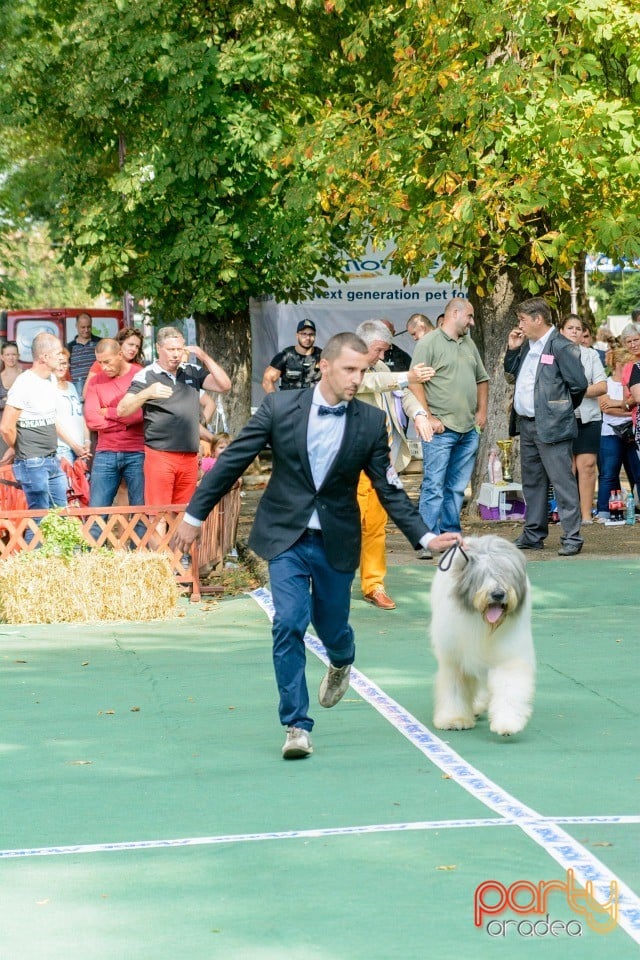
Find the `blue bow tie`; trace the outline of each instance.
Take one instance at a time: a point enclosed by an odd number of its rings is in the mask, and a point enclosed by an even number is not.
[[[333,407],[320,405],[318,408],[318,414],[321,416],[331,415],[338,416],[343,416],[346,412],[347,408],[346,404]]]

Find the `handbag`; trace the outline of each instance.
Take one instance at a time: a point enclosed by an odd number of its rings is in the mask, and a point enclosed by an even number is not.
[[[621,439],[624,446],[627,447],[636,447],[636,439],[633,421],[629,420],[621,424],[612,424],[610,425],[615,434]]]

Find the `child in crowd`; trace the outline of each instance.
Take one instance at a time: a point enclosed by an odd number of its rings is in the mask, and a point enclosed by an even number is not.
[[[212,469],[222,451],[228,447],[232,440],[231,434],[225,432],[219,432],[213,436],[211,444],[211,451],[210,456],[201,457],[200,466],[202,475]]]

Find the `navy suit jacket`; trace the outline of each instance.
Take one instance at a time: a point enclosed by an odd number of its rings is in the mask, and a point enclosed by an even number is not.
[[[427,528],[406,493],[388,482],[389,452],[385,418],[382,411],[355,399],[348,404],[342,443],[321,487],[316,491],[307,452],[307,430],[313,390],[272,392],[229,447],[223,451],[212,470],[205,474],[187,509],[193,517],[203,520],[268,443],[272,450],[272,474],[258,507],[248,544],[263,558],[270,560],[293,545],[305,531],[314,510],[318,512],[328,561],[337,571],[348,572],[355,570],[360,561],[361,524],[357,498],[358,477],[363,469],[368,475],[385,509],[413,546],[417,547]]]

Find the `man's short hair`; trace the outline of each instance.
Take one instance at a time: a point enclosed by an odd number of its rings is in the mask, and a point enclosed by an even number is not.
[[[352,332],[342,332],[331,337],[323,349],[321,355],[321,359],[332,361],[336,359],[345,349],[349,349],[364,355],[368,353],[368,346],[362,339]]]
[[[356,329],[355,333],[357,337],[364,341],[368,349],[375,341],[381,341],[390,345],[393,339],[391,332],[385,324],[380,320],[368,320],[361,323]]]
[[[91,316],[88,312],[84,311],[76,316],[76,326],[77,326],[80,319],[85,318],[90,319],[88,320],[92,321],[92,317]]]
[[[393,323],[390,319],[386,318],[380,318],[380,322],[384,324],[390,332],[393,339],[396,335],[395,327]]]
[[[448,301],[441,316],[446,319],[456,310],[460,310],[471,304],[467,297],[455,297]]]
[[[61,345],[59,338],[52,334],[45,332],[41,332],[35,336],[32,342],[31,347],[32,356],[34,361],[38,360],[45,354]]]
[[[109,338],[104,338],[97,342],[95,349],[97,355],[106,352],[116,353],[120,351],[120,344],[115,339]]]
[[[631,321],[635,323],[636,322],[640,321],[640,307],[638,307],[631,311]]]
[[[552,312],[546,300],[540,297],[528,299],[517,305],[515,310],[516,314],[524,314],[529,317],[541,316],[547,325],[552,325]]]
[[[414,313],[409,318],[406,325],[407,332],[421,324],[427,327],[434,327],[434,323],[430,318],[423,314],[419,313]]]
[[[180,338],[184,341],[184,335],[177,328],[170,326],[160,328],[157,332],[156,339],[156,345],[162,345],[166,340],[174,338]]]

